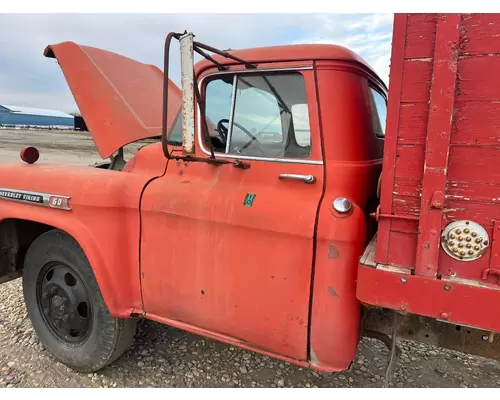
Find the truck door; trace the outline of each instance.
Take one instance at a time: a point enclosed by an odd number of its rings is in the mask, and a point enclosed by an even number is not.
[[[244,169],[228,164],[216,166],[203,162],[169,161],[165,176],[151,183],[144,193],[141,209],[142,216],[141,267],[144,308],[150,318],[206,333],[211,332],[224,340],[243,342],[247,345],[300,360],[307,360],[308,326],[316,217],[323,190],[323,169],[314,73],[311,66],[303,66],[299,70],[224,72],[206,76],[199,82],[206,104],[205,112],[217,159],[246,162],[251,168]],[[210,155],[208,144],[202,139],[199,114],[196,155],[204,158]]]

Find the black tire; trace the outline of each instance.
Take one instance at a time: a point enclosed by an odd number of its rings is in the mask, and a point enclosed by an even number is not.
[[[119,319],[112,316],[106,306],[89,262],[79,244],[69,235],[59,230],[53,230],[39,236],[30,247],[26,256],[23,274],[23,291],[28,314],[34,328],[41,342],[52,356],[72,369],[82,372],[94,372],[112,363],[124,353],[132,344],[136,329],[137,321],[133,319]],[[67,329],[72,324],[79,329]],[[73,306],[78,302],[78,310]],[[81,301],[78,296],[86,300]],[[71,334],[60,333],[64,331]],[[83,309],[84,313],[79,312]]]

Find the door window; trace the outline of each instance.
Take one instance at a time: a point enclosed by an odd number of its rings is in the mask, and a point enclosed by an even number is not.
[[[282,73],[278,74],[258,75],[241,74],[230,78],[226,75],[210,80],[206,87],[206,117],[212,144],[217,152],[254,157],[279,158],[307,158],[311,153],[311,139],[309,123],[309,113],[306,96],[304,79],[300,73]]]

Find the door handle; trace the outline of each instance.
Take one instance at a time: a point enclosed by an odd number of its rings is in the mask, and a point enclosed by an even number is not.
[[[291,174],[280,174],[278,179],[290,179],[301,180],[308,184],[312,184],[316,182],[316,180],[315,176],[311,175]]]

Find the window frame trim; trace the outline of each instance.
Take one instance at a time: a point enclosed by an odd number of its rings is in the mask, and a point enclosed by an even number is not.
[[[218,71],[204,75],[199,81],[199,91],[205,95],[204,91],[202,91],[204,83],[206,79],[229,74],[233,74],[235,80],[237,75],[244,74],[256,74],[268,72],[291,72],[303,70],[312,70],[314,66],[300,66],[296,67],[291,67],[263,68],[259,68],[247,70],[238,70]],[[281,163],[320,165],[324,164],[323,160],[300,159],[290,158],[277,158],[254,156],[249,156],[232,154],[215,152],[214,154],[219,158],[223,158],[247,160],[261,161]],[[202,152],[209,157],[211,154],[209,150],[205,148],[202,138],[201,113],[199,105],[196,106],[197,118],[197,131],[198,143]],[[233,90],[232,100],[231,107],[230,122],[232,122],[232,115],[234,112],[235,99],[233,97],[236,93],[236,90]],[[226,146],[226,151],[228,151],[228,146],[230,142],[229,137]]]
[[[372,90],[376,92],[385,100],[386,108],[386,120],[387,118],[387,114],[388,98],[387,94],[382,93],[378,88],[373,85],[369,83],[368,87],[370,90],[370,96]],[[374,132],[376,138],[385,141],[386,135],[385,129],[383,135],[378,135],[378,134]],[[375,99],[373,99],[376,108],[375,110],[377,114],[380,121],[380,116],[378,115],[378,108],[376,107],[376,103]],[[371,102],[370,103],[370,112],[372,108]]]

